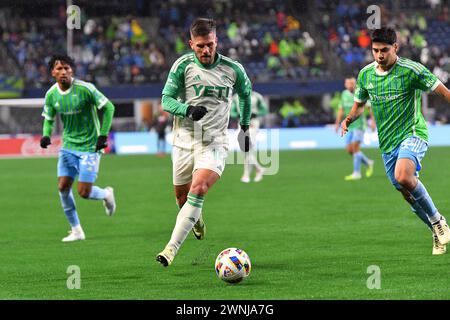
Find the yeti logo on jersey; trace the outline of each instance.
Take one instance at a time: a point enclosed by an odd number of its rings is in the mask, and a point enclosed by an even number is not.
[[[196,96],[209,97],[214,97],[226,99],[229,95],[230,89],[230,87],[220,86],[212,86],[196,85],[194,84],[193,86],[195,93]]]

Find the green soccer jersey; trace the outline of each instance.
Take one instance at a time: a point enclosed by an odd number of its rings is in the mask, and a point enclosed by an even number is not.
[[[428,132],[425,120],[421,112],[421,91],[433,91],[441,82],[425,67],[421,64],[405,58],[398,58],[397,61],[391,69],[385,72],[378,71],[376,62],[369,64],[360,71],[358,77],[354,100],[357,102],[364,102],[370,100],[378,131],[379,142],[380,148],[383,153],[389,153],[399,145],[405,139],[412,136],[417,136],[428,142]]]
[[[354,102],[354,94],[348,90],[344,90],[341,95],[340,103],[339,107],[343,109],[344,113],[344,117],[348,115],[350,112],[353,106]],[[365,130],[365,119],[363,115],[362,115],[357,119],[351,123],[347,130],[351,131],[357,129],[361,130]]]
[[[100,134],[100,124],[97,109],[100,109],[109,101],[93,84],[76,79],[74,79],[70,88],[63,92],[56,83],[48,90],[45,96],[45,103],[42,115],[45,119],[52,121],[55,119],[57,113],[59,113],[63,124],[63,148],[76,151],[89,152],[95,152],[97,139]]]
[[[263,96],[259,93],[255,91],[252,91],[251,96],[251,113],[252,117],[256,117],[254,116],[261,117],[267,115],[268,111],[268,107],[265,101]],[[236,93],[233,97],[231,111],[230,115],[234,118],[238,117],[240,112],[239,103],[239,97]]]
[[[215,61],[212,65],[204,66],[197,58],[194,53],[188,53],[179,58],[172,66],[162,93],[163,109],[175,115],[174,119],[173,134],[174,138],[173,143],[177,147],[188,149],[199,143],[208,144],[212,142],[226,146],[228,142],[227,130],[228,126],[233,90],[237,92],[241,99],[240,104],[244,114],[241,118],[241,124],[249,125],[250,119],[250,106],[251,84],[242,65],[235,61],[217,53]],[[185,117],[186,109],[188,105],[195,106],[204,106],[209,112],[200,120],[195,122]],[[202,134],[198,135],[194,130],[199,125],[202,129]],[[177,99],[176,103],[166,101],[167,97]]]

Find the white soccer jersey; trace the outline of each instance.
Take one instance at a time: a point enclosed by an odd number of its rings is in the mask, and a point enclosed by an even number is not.
[[[181,57],[173,64],[163,91],[163,109],[175,115],[173,130],[174,138],[173,145],[185,149],[192,149],[195,144],[208,145],[227,145],[227,131],[232,100],[233,89],[240,95],[245,114],[241,119],[242,124],[249,124],[250,116],[250,104],[251,84],[242,65],[223,55],[217,54],[214,64],[207,66],[201,64],[193,52]],[[209,112],[200,120],[195,122],[185,116],[187,106],[204,106]],[[173,98],[168,101],[167,97]]]

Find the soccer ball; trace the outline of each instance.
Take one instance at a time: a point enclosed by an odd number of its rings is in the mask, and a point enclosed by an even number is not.
[[[215,268],[217,276],[222,280],[229,283],[236,283],[240,282],[250,274],[251,268],[251,263],[249,257],[246,252],[241,249],[237,248],[227,248],[220,253],[217,258],[215,264]]]

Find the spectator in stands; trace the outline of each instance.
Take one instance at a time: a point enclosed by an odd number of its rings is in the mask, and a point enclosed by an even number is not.
[[[297,99],[292,103],[288,102],[290,101],[285,101],[280,109],[280,114],[282,117],[282,127],[299,127],[300,125],[300,116],[303,114],[307,113],[307,111],[303,105],[302,105],[298,99]]]

